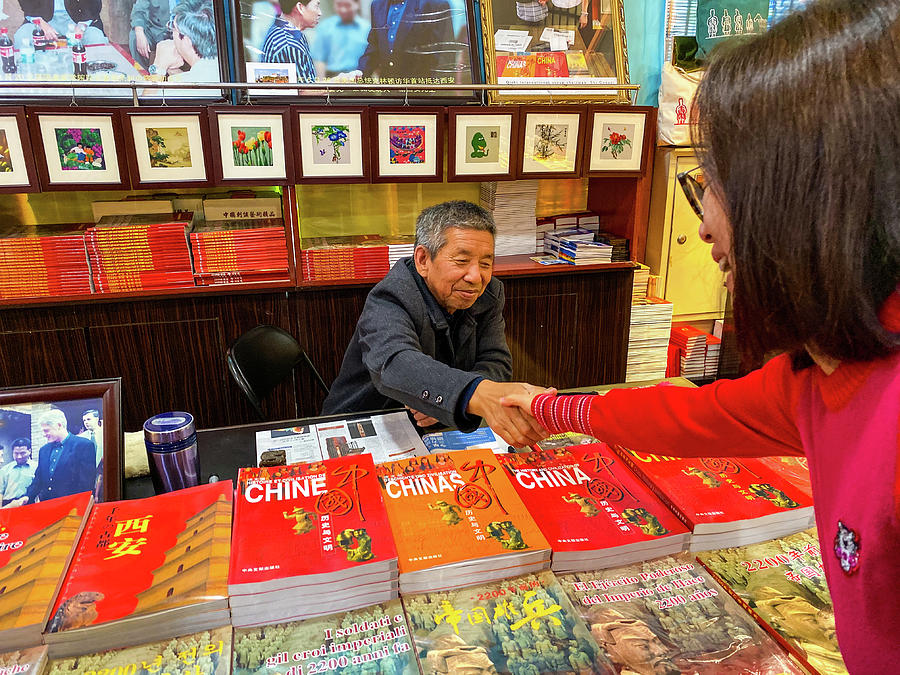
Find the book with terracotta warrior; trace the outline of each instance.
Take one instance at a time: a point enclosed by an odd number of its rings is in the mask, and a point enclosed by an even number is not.
[[[0,654],[0,675],[44,675],[48,657],[48,650],[45,644],[33,647],[21,648]]]
[[[228,623],[227,572],[229,562],[233,488],[229,480],[144,498],[95,504],[43,635],[52,658],[112,649],[191,633]]]

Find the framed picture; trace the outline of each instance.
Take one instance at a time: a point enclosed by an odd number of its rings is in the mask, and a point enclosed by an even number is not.
[[[129,166],[134,187],[165,187],[208,186],[211,182],[210,153],[207,149],[209,135],[208,118],[204,108],[133,108],[123,110],[123,123],[125,131]]]
[[[515,169],[518,159],[517,152],[520,148],[518,141],[518,108],[513,106],[468,107],[453,107],[449,109],[448,181],[486,181],[510,180],[515,178]]]
[[[233,21],[237,40],[236,59],[237,73],[246,74],[248,82],[358,82],[365,85],[390,84],[467,84],[480,82],[480,70],[475,27],[474,3],[461,0],[406,0],[396,16],[389,14],[392,0],[330,0],[309,8],[304,0],[287,12],[279,12],[279,4],[263,0],[235,0]],[[405,97],[403,92],[379,90],[374,86],[365,92],[330,92],[330,98],[359,99]],[[439,92],[440,98],[449,100],[474,99],[474,91],[464,90]],[[410,92],[408,97],[425,96],[434,101],[435,92]],[[268,95],[295,96],[293,91],[269,90]],[[319,90],[306,93],[323,98],[327,93]],[[397,23],[398,28],[392,35],[388,21]],[[253,88],[251,95],[263,92]]]
[[[26,118],[25,109],[21,107],[0,107],[0,193],[23,193],[38,191],[38,181]]]
[[[629,108],[627,112],[621,112],[621,108],[609,106],[593,106],[589,109],[587,138],[588,144],[586,170],[588,175],[617,173],[624,175],[640,175],[644,169],[644,148],[649,146],[647,119],[648,110],[639,108]]]
[[[295,151],[299,148],[297,182],[369,182],[370,171],[369,118],[365,108],[355,108],[331,106],[317,107],[293,106],[291,112],[294,122]]]
[[[120,116],[115,109],[76,107],[62,108],[28,109],[30,131],[38,146],[35,152],[42,190],[62,190],[74,188],[93,189],[127,189],[129,185],[125,149],[120,141],[123,137]]]
[[[15,501],[27,496],[27,503],[87,491],[93,492],[97,501],[122,499],[123,459],[123,431],[121,423],[121,378],[107,379],[0,389],[0,442],[4,467],[14,462],[27,465],[33,475],[32,481],[23,481],[23,495],[15,495]],[[51,454],[60,442],[61,449],[51,473]],[[4,496],[4,507],[10,501]]]
[[[584,132],[586,113],[585,108],[578,106],[561,106],[557,107],[541,106],[525,106],[520,111],[520,135],[523,145],[519,174],[519,178],[546,177],[577,177],[581,175],[583,145],[582,140]]]
[[[629,101],[627,92],[614,90],[578,90],[578,84],[627,84],[629,80],[626,50],[623,0],[548,0],[543,3],[532,0],[513,2],[502,0],[481,0],[481,10],[483,43],[487,82],[491,84],[548,84],[548,91],[504,89],[491,92],[491,102],[514,101],[522,103],[559,100],[578,102],[596,101],[625,103]]]
[[[5,0],[2,4],[0,28],[5,28],[13,44],[12,60],[1,69],[0,81],[21,81],[23,86],[0,90],[0,98],[35,101],[76,97],[80,100],[117,98],[131,100],[132,90],[103,88],[103,82],[141,82],[168,79],[174,82],[220,82],[227,79],[227,43],[224,37],[226,4],[220,0],[181,0],[177,3],[145,0],[40,1],[30,0]],[[223,99],[222,90],[171,89],[165,91],[166,99]],[[42,86],[41,82],[65,83],[86,80],[98,86],[77,90]],[[161,99],[162,91],[145,89],[139,91],[141,97]]]
[[[405,107],[394,108],[380,107],[374,110],[373,132],[372,136],[374,165],[373,182],[440,182],[442,178],[443,127],[445,110],[441,108]]]
[[[286,145],[291,137],[290,117],[288,108],[255,106],[237,107],[210,108],[210,122],[212,130],[215,179],[218,184],[226,184],[238,182],[244,185],[286,185],[294,181],[293,166],[293,151],[286,152]]]

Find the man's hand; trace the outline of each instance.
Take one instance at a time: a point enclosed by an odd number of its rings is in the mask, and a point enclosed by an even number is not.
[[[156,55],[154,63],[159,74],[171,74],[179,71],[184,64],[183,60],[176,50],[174,40],[165,40],[158,43],[156,50]]]
[[[537,395],[544,394],[555,394],[557,390],[552,388],[543,391],[539,391],[535,393],[516,393],[503,396],[500,401],[501,405],[512,408],[516,408],[529,417],[533,417],[532,412],[532,402]]]
[[[57,40],[59,36],[58,32],[48,23],[42,18],[36,20],[44,33],[45,39],[52,42]]]
[[[438,424],[440,422],[435,418],[429,416],[406,405],[407,410],[413,415],[417,426],[425,428]]]
[[[532,398],[536,395],[556,391],[551,389],[546,389],[525,383],[500,383],[483,379],[476,388],[468,404],[467,413],[484,418],[488,425],[509,444],[515,447],[525,447],[545,438],[549,433],[531,416],[529,408],[527,413],[518,407],[502,405],[501,398],[518,395]]]
[[[145,33],[143,26],[137,26],[135,29],[136,49],[143,57],[149,59],[150,53],[150,45]]]

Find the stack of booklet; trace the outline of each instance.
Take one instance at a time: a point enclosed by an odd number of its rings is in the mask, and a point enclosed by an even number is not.
[[[389,268],[393,268],[394,264],[404,257],[409,257],[413,255],[415,246],[415,239],[414,235],[398,235],[386,238],[388,249],[388,258]]]
[[[37,228],[24,226],[6,225],[0,233],[0,298],[14,298],[40,296],[61,296],[91,293],[91,274],[85,249],[83,225],[41,225]]]
[[[397,597],[397,554],[371,456],[363,454],[279,467],[243,468],[239,472],[233,535],[234,544],[228,580],[233,626],[253,626],[312,617],[367,606]]]
[[[165,639],[229,623],[227,573],[229,561],[233,486],[229,480],[141,499],[107,502],[94,505],[43,636],[52,658],[87,653]]]
[[[495,255],[500,256],[522,254],[534,255],[537,230],[535,211],[537,200],[538,180],[520,180],[499,182],[482,182],[480,195],[481,205],[493,214],[496,226],[495,247]]]
[[[290,281],[290,276],[284,226],[282,219],[248,219],[244,220],[210,221],[195,227],[190,236],[194,265],[195,280],[198,286],[267,281]]]
[[[680,368],[679,373],[682,377],[691,378],[704,377],[706,369],[706,357],[707,333],[689,325],[673,327],[671,333],[670,346],[678,350],[679,364]]]
[[[546,233],[544,239],[544,252],[556,256],[561,260],[569,264],[578,265],[612,262],[613,245],[596,241],[594,233],[588,230],[577,228]]]
[[[499,456],[518,492],[553,549],[551,570],[557,572],[605,568],[678,552],[685,549],[691,534],[674,514],[641,482],[605,444],[599,443]]]
[[[649,296],[632,302],[625,382],[631,382],[662,378],[666,376],[668,349],[673,313],[673,303],[662,299]]]
[[[550,563],[550,546],[519,497],[495,455],[489,449],[474,449],[433,455],[380,464],[377,469],[399,556],[400,588],[405,593],[430,591],[477,584],[548,568]]]

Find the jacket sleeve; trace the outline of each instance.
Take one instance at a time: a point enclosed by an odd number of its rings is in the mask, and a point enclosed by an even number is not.
[[[149,24],[149,0],[136,0],[131,12],[130,18],[131,26],[147,28]]]
[[[418,328],[409,312],[397,298],[388,292],[370,294],[358,323],[359,337],[363,363],[369,372],[373,384],[380,393],[437,419],[446,426],[460,426],[455,416],[458,400],[464,390],[479,375],[474,372],[466,372],[446,365],[423,353]]]
[[[605,394],[592,396],[537,396],[532,403],[532,413],[552,434],[570,430],[591,435],[603,441],[638,451],[679,457],[722,456],[803,455],[802,444],[795,418],[801,383],[807,379],[802,373],[793,373],[788,355],[784,354],[773,359],[762,368],[736,380],[721,380],[699,388],[668,386],[612,390]]]
[[[497,301],[479,318],[477,330],[477,347],[476,362],[472,371],[487,379],[499,382],[506,382],[512,379],[512,360],[505,334],[505,321],[503,315],[503,310],[505,302],[505,293],[502,283],[497,280]]]
[[[367,39],[367,46],[358,63],[358,68],[366,77],[378,70],[380,53],[379,52],[378,37],[382,31],[378,29],[383,27],[376,25],[376,16],[380,17],[380,11],[382,7],[382,3],[377,0],[373,0],[371,8],[371,24]]]

